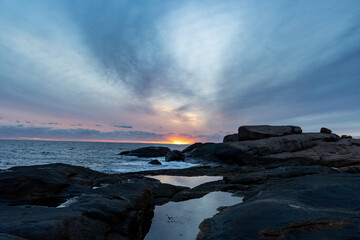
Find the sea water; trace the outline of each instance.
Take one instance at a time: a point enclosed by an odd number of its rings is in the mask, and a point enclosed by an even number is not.
[[[61,163],[81,166],[107,173],[119,173],[161,169],[177,169],[198,166],[195,164],[180,162],[165,162],[165,157],[155,158],[141,158],[130,156],[117,155],[119,152],[131,150],[138,148],[152,146],[161,146],[168,147],[172,150],[183,150],[188,145],[156,144],[130,143],[110,143],[88,142],[42,141],[14,140],[0,140],[0,169],[7,169],[16,166],[22,166],[37,165],[53,163]],[[147,162],[153,159],[157,159],[164,165],[152,165]]]

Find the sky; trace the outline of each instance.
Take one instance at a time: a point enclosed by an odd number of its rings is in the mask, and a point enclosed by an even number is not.
[[[322,127],[327,127],[339,134],[360,135],[360,0],[286,0],[268,1],[258,0],[226,1],[204,0],[155,0],[149,1],[127,0],[0,0],[0,139],[89,140],[94,141],[157,142],[171,142],[220,141],[227,134],[236,132],[239,126],[260,124],[279,125],[299,125],[305,131],[318,131]]]

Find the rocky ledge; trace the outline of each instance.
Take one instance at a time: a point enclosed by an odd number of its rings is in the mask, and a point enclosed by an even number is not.
[[[218,191],[231,192],[244,198],[242,203],[221,209],[219,213],[201,223],[197,239],[360,239],[360,199],[358,195],[360,188],[360,140],[336,135],[328,129],[323,129],[318,133],[305,133],[297,126],[245,126],[222,143],[197,143],[183,150],[174,160],[216,163],[215,165],[177,170],[161,170],[121,174],[105,174],[80,167],[61,164],[12,168],[0,172],[0,239],[143,239],[150,228],[154,205],[161,205],[171,201],[183,201],[204,196],[209,192]],[[149,175],[165,175],[188,176],[223,176],[222,180],[202,184],[193,188],[175,186],[161,183],[157,180],[145,177]]]
[[[49,165],[22,167],[16,167],[0,172],[0,233],[7,235],[7,239],[142,239],[148,231],[153,213],[154,204],[151,190],[148,183],[144,180],[124,181],[118,176],[111,176],[80,167],[61,164],[51,164]]]

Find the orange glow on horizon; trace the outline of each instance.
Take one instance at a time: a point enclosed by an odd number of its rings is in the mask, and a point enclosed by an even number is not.
[[[71,141],[78,142],[96,142],[123,143],[139,143],[158,144],[172,144],[181,145],[190,144],[193,142],[192,141],[176,139],[177,140],[173,139],[166,141],[149,141],[129,140],[104,140],[98,139],[100,140],[94,139],[96,140],[90,139],[61,139],[41,138],[37,138],[22,137],[18,138],[0,138],[0,140],[21,140],[40,141],[60,141],[73,142]]]
[[[182,145],[186,145],[191,144],[196,141],[192,140],[186,139],[175,137],[177,138],[172,138],[170,139],[171,143],[171,144]]]

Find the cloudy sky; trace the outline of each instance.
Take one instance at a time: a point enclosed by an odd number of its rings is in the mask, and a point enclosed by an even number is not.
[[[258,0],[226,1],[204,0],[154,0],[150,1],[120,0],[101,1],[97,0],[0,0],[0,138],[101,140],[122,141],[146,141],[169,142],[179,139],[186,141],[220,141],[225,134],[235,132],[240,125],[253,124],[300,125],[306,131],[319,131],[320,127],[325,126],[340,134],[360,135],[360,0],[306,0],[298,1],[286,0],[268,1]]]

